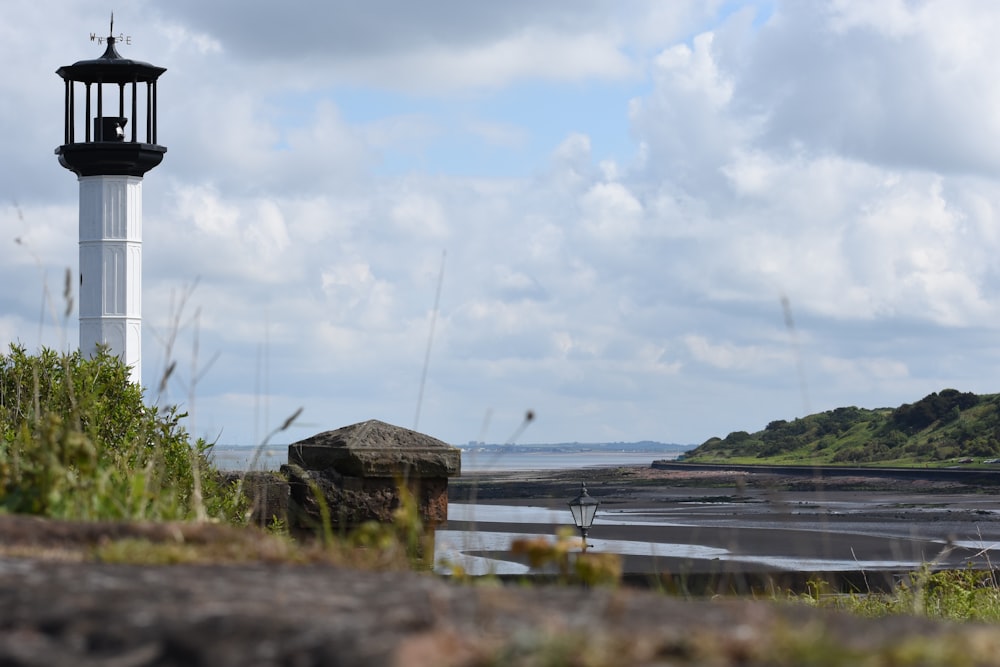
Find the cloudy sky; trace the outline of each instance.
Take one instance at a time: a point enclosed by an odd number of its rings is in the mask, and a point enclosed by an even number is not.
[[[89,0],[5,0],[0,36],[0,117],[5,137],[0,147],[0,342],[66,349],[78,345],[76,312],[65,317],[64,273],[77,270],[77,184],[52,153],[62,141],[63,85],[54,70],[103,51],[88,35],[106,35],[111,8],[117,32],[131,36],[121,55],[167,67],[159,87],[159,139],[170,151],[143,182],[144,380],[150,401],[179,403],[191,412],[190,431],[223,443],[254,444],[301,406],[302,416],[279,443],[373,417],[453,442],[508,440],[530,408],[537,416],[518,442],[655,440],[688,443],[840,406],[891,407],[948,387],[980,393],[1000,392],[1000,85],[1000,6],[991,0],[866,0],[719,2],[700,0],[407,1],[121,0],[105,8]],[[169,361],[178,367],[163,393],[157,387]]]

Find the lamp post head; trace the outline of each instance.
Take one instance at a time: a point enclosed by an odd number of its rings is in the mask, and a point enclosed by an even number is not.
[[[582,531],[587,531],[591,526],[594,520],[600,502],[589,495],[587,491],[585,483],[581,483],[581,494],[568,503],[576,526]]]

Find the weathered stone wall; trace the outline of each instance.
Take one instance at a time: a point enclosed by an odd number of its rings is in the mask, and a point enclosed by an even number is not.
[[[405,483],[401,480],[382,478],[365,479],[343,476],[330,469],[322,471],[306,471],[290,466],[283,466],[280,472],[226,473],[223,483],[236,484],[242,479],[242,491],[249,501],[250,523],[255,526],[266,527],[277,521],[299,528],[313,529],[321,524],[320,497],[329,511],[332,529],[349,529],[367,521],[390,522],[400,505],[399,488],[404,485],[416,500],[421,519],[427,527],[441,527],[447,523],[448,479],[412,479]]]
[[[406,488],[416,501],[421,518],[429,526],[441,526],[447,521],[448,477],[459,474],[461,462],[460,453],[457,449],[427,435],[374,420],[320,433],[288,446],[288,463],[280,470],[289,481],[290,521],[294,527],[305,528],[315,527],[326,520],[322,507],[324,503],[333,529],[349,529],[368,521],[390,522],[401,503],[400,490]]]
[[[416,500],[421,519],[429,527],[441,527],[447,522],[448,478],[459,474],[461,459],[457,449],[429,436],[374,420],[318,434],[289,446],[287,465],[282,466],[280,472],[235,472],[224,475],[224,483],[239,484],[250,502],[251,524],[265,527],[276,519],[295,529],[314,529],[325,521],[321,507],[325,503],[332,529],[352,529],[367,521],[390,522],[401,503],[400,488],[406,488]]]
[[[318,524],[322,519],[320,502],[326,502],[333,528],[351,528],[367,521],[390,522],[400,505],[400,488],[407,488],[417,502],[421,518],[427,526],[439,526],[447,521],[447,479],[411,479],[406,481],[388,478],[359,478],[340,475],[334,470],[308,471],[292,466],[283,466],[281,471],[289,481],[290,499],[295,512],[299,513],[293,521],[301,526]]]
[[[484,665],[586,664],[604,667],[656,665],[816,665],[852,667],[859,664],[1000,665],[1000,638],[994,626],[938,623],[919,618],[870,619],[822,611],[797,604],[744,600],[684,600],[646,592],[568,587],[505,587],[461,586],[410,573],[358,571],[334,567],[251,564],[218,566],[134,566],[0,558],[0,664],[10,667],[70,665],[260,667],[292,665],[359,667],[474,667]]]

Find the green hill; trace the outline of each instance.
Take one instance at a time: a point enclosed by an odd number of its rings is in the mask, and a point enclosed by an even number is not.
[[[949,464],[961,459],[987,460],[1000,457],[1000,394],[978,395],[946,388],[938,393],[933,393],[915,403],[892,408],[869,409],[844,407],[790,421],[780,420],[771,422],[764,430],[754,433],[739,431],[731,433],[724,438],[713,437],[686,455],[684,461],[775,464],[865,464],[884,465]]]

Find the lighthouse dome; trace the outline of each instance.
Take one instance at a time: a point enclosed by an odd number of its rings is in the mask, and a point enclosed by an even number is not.
[[[61,67],[55,72],[65,80],[87,83],[125,84],[136,81],[147,83],[155,81],[166,69],[146,62],[123,58],[115,47],[116,41],[115,37],[108,37],[106,50],[99,58],[79,61],[71,65]]]

